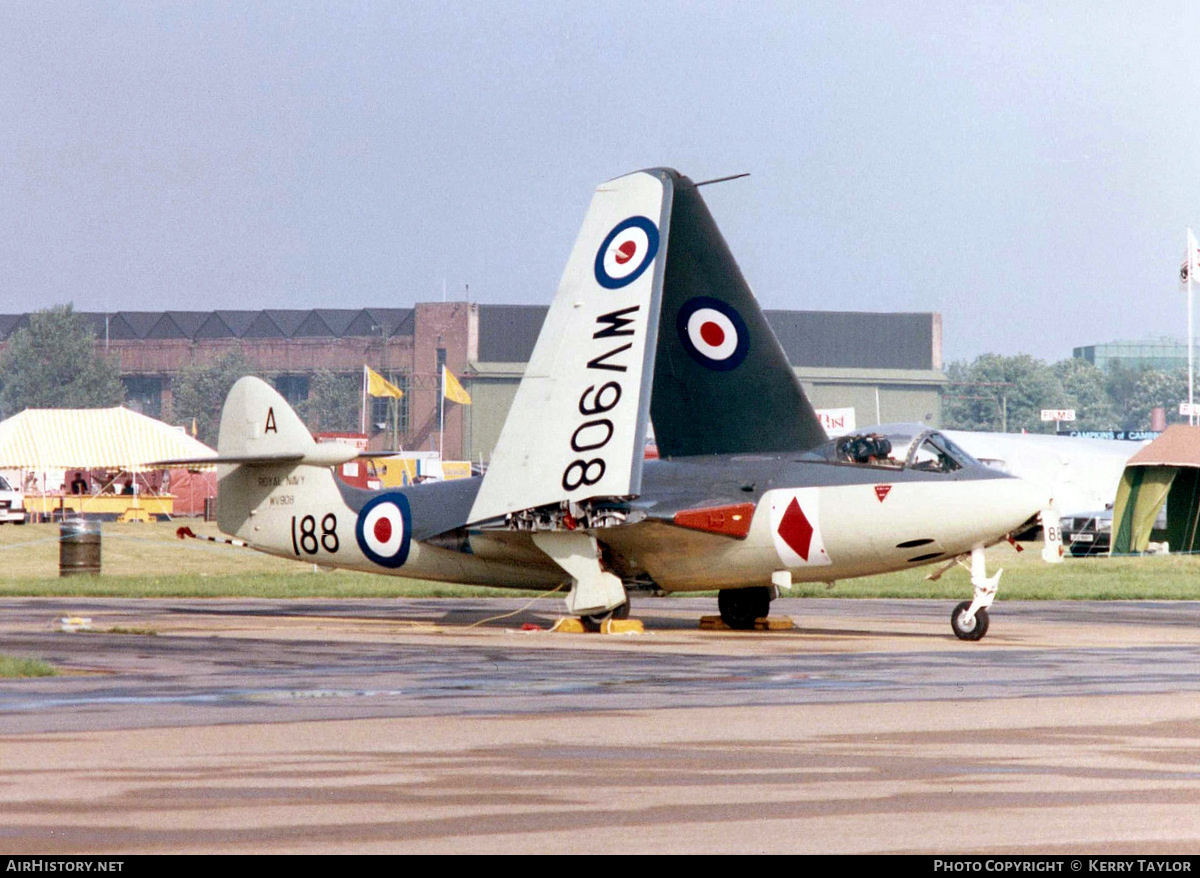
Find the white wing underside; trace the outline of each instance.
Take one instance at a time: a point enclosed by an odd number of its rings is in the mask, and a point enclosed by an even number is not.
[[[669,220],[671,182],[663,175],[639,172],[603,184],[596,191],[473,506],[469,524],[534,507],[600,497],[636,495],[640,490],[643,447],[645,442]]]

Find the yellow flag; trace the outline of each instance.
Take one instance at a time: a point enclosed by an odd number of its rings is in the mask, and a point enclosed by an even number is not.
[[[465,405],[471,405],[471,398],[459,382],[449,371],[444,365],[443,368],[443,396],[450,401]]]
[[[367,393],[372,396],[379,397],[393,397],[398,399],[404,397],[404,392],[375,371],[364,365],[367,382]]]

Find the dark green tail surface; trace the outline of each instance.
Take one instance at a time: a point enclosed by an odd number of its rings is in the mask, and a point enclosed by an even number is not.
[[[699,192],[689,178],[675,175],[651,405],[651,415],[660,456],[667,458],[695,455],[803,451],[826,441],[826,434]]]

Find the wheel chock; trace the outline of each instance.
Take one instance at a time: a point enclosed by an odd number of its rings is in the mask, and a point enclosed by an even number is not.
[[[791,617],[780,616],[778,617],[760,617],[755,622],[753,630],[760,631],[778,631],[791,630],[795,627]],[[726,625],[718,614],[711,616],[701,616],[698,628],[702,630],[711,630],[730,631],[735,630]]]
[[[644,626],[642,621],[637,619],[607,619],[602,623],[598,633],[607,634],[619,634],[644,633]],[[561,633],[576,634],[589,633],[580,619],[573,617],[563,617],[558,619],[549,630],[553,633]]]
[[[642,621],[638,619],[607,619],[601,624],[600,633],[607,634],[629,634],[634,633],[639,634],[644,633],[644,626]]]

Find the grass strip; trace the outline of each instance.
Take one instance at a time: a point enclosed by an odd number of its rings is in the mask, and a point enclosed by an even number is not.
[[[416,580],[402,577],[319,568],[311,564],[264,555],[250,550],[194,540],[178,540],[174,534],[179,523],[104,523],[102,530],[102,575],[58,577],[58,525],[0,526],[0,597],[230,597],[274,599],[295,598],[385,598],[518,597],[539,594],[533,591],[491,588]],[[1066,558],[1061,564],[1047,564],[1040,559],[1040,544],[1029,544],[1021,554],[1005,543],[988,551],[988,573],[1004,567],[998,600],[1200,600],[1200,555],[1160,555],[1137,557]],[[838,581],[832,589],[823,583],[797,583],[784,597],[917,598],[964,600],[972,594],[966,569],[951,569],[936,582],[925,579],[936,567],[924,566],[888,574]],[[187,524],[198,533],[218,535],[215,525],[188,519]],[[687,593],[710,598],[715,592]]]
[[[0,678],[12,678],[35,677],[56,676],[58,673],[56,669],[47,663],[34,659],[23,658],[5,655],[0,655]]]

